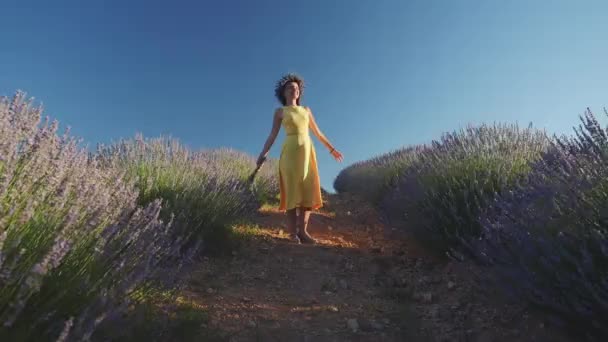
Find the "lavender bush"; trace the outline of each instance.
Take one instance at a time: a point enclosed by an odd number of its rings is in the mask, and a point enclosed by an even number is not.
[[[390,152],[371,159],[355,163],[345,168],[339,173],[334,182],[334,187],[338,192],[343,193],[348,192],[359,196],[373,203],[378,204],[381,199],[390,191],[394,188],[400,175],[404,173],[407,168],[411,166],[416,159],[424,146],[415,146],[413,147],[407,147]]]
[[[479,236],[481,228],[477,220],[479,212],[494,195],[503,191],[529,172],[529,162],[538,159],[549,143],[545,133],[531,128],[521,129],[516,125],[496,124],[471,127],[443,135],[440,141],[433,141],[430,145],[413,147],[397,157],[398,162],[382,161],[383,165],[398,165],[388,184],[378,192],[382,199],[377,202],[384,213],[393,220],[406,220],[408,225],[417,236],[430,247],[442,253],[458,246],[460,239]],[[358,183],[373,187],[379,183],[372,177],[369,182],[361,174],[358,178]],[[384,158],[392,158],[389,154]]]
[[[174,238],[186,247],[199,246],[202,242],[206,251],[212,248],[223,249],[221,243],[228,242],[227,237],[231,233],[230,226],[238,219],[244,219],[259,207],[263,198],[269,197],[278,190],[273,161],[263,167],[256,178],[258,185],[255,193],[249,188],[246,179],[256,165],[254,159],[244,153],[228,149],[209,150],[193,153],[175,140],[166,138],[146,139],[138,135],[134,140],[125,140],[107,147],[99,146],[97,158],[106,167],[126,170],[126,178],[135,182],[139,192],[139,204],[144,205],[158,198],[164,199],[160,218],[167,219],[174,215],[172,233]]]
[[[501,288],[518,299],[545,310],[555,322],[587,340],[606,340],[608,329],[603,321],[608,312],[608,131],[602,128],[591,112],[587,111],[573,137],[548,138],[545,134],[530,127],[522,130],[515,126],[500,125],[473,127],[449,134],[427,146],[417,146],[412,162],[399,169],[398,176],[391,176],[392,186],[381,188],[379,178],[368,175],[375,169],[392,163],[384,160],[377,167],[373,161],[359,163],[342,173],[340,192],[356,192],[364,195],[378,191],[385,196],[378,204],[390,218],[405,219],[407,226],[438,250],[463,251],[487,268],[482,274],[488,288]]]
[[[198,163],[206,165],[213,173],[221,175],[225,177],[232,177],[242,181],[247,180],[256,165],[256,158],[248,154],[229,148],[221,148],[217,149],[210,149],[197,152],[193,157]],[[255,195],[258,202],[263,203],[277,201],[279,193],[278,174],[278,161],[269,157],[264,165],[260,170],[254,179],[255,185]]]
[[[209,247],[209,238],[229,232],[228,225],[254,211],[261,198],[278,191],[272,161],[262,169],[257,178],[258,192],[252,193],[245,182],[246,175],[254,168],[253,158],[235,151],[217,150],[192,153],[175,141],[163,138],[145,140],[141,137],[98,149],[96,153],[87,153],[67,131],[62,135],[57,134],[58,122],[41,121],[42,108],[33,106],[20,91],[13,98],[0,98],[0,323],[0,341],[54,340],[63,341],[88,340],[101,322],[120,319],[134,301],[153,294],[159,281],[164,286],[172,287],[183,262],[191,259],[203,242]]]
[[[605,340],[608,336],[608,327],[603,323],[608,311],[608,180],[608,135],[589,110],[581,118],[582,123],[574,138],[565,137],[555,138],[551,148],[533,167],[530,177],[521,182],[515,190],[497,196],[493,204],[486,209],[481,216],[484,238],[478,241],[464,241],[469,249],[483,264],[491,266],[486,279],[517,297],[522,298],[547,311],[564,327],[589,340]]]
[[[521,129],[516,125],[496,124],[471,127],[443,135],[439,141],[434,141],[429,145],[407,147],[372,159],[354,164],[343,170],[337,177],[334,185],[337,191],[355,193],[377,205],[393,221],[406,221],[419,238],[433,248],[442,252],[454,247],[462,237],[479,236],[481,227],[476,220],[480,210],[495,193],[507,188],[530,170],[527,163],[538,158],[549,143],[545,133],[531,128]]]
[[[52,340],[69,341],[87,339],[102,320],[123,310],[128,303],[129,293],[153,276],[157,264],[175,252],[178,247],[167,238],[170,226],[159,220],[160,202],[155,200],[145,207],[137,206],[137,191],[131,183],[125,181],[123,172],[117,169],[101,169],[96,161],[88,156],[68,134],[57,135],[57,122],[40,122],[42,109],[33,105],[21,91],[11,98],[0,97],[0,323],[0,341]]]

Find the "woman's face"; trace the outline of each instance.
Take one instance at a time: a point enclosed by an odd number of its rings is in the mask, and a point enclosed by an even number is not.
[[[300,90],[298,84],[295,82],[290,82],[285,85],[284,94],[286,100],[297,99],[299,98],[300,94]]]

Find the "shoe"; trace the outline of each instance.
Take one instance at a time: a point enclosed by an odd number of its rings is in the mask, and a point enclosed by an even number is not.
[[[288,240],[291,242],[298,244],[301,244],[301,240],[298,234],[289,234]]]
[[[304,232],[298,232],[298,235],[297,233],[299,240],[303,243],[312,244],[316,244],[317,242],[315,239],[311,237],[308,233]]]

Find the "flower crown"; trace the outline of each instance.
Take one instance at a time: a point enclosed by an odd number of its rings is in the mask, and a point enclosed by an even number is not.
[[[285,100],[283,96],[283,90],[286,84],[291,82],[295,82],[298,84],[300,92],[300,96],[298,99],[298,103],[302,96],[304,91],[305,86],[304,81],[301,77],[294,73],[289,73],[280,78],[276,83],[275,90],[275,96],[280,102],[284,104]]]

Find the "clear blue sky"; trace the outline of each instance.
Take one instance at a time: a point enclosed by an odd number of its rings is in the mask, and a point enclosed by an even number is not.
[[[258,155],[269,132],[273,111],[278,105],[272,94],[275,81],[288,70],[300,73],[308,83],[303,102],[312,108],[320,127],[345,156],[344,164],[337,164],[316,139],[323,187],[332,190],[333,179],[344,166],[406,145],[427,142],[468,123],[493,122],[519,122],[523,127],[530,122],[550,132],[569,132],[587,106],[599,114],[608,103],[608,1],[602,1],[412,0],[219,1],[21,1],[4,1],[0,8],[0,94],[9,95],[19,88],[43,102],[47,114],[73,127],[73,133],[91,144],[106,143],[141,132],[150,138],[167,133],[193,148],[228,146]],[[269,154],[278,157],[283,131]]]

